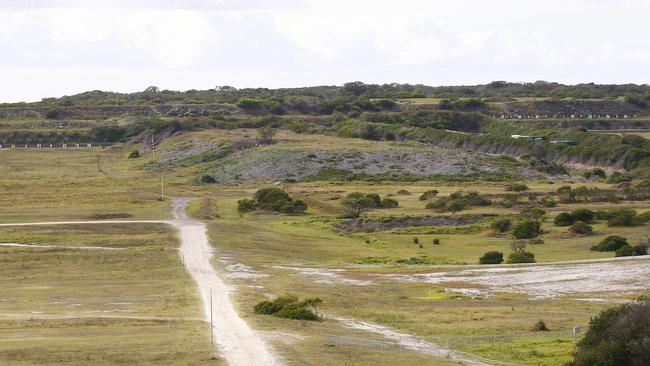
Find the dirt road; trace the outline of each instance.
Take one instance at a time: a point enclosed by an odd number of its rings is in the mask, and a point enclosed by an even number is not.
[[[180,251],[183,256],[184,265],[193,278],[197,282],[204,308],[205,319],[209,322],[211,315],[213,320],[213,327],[212,331],[220,354],[231,366],[265,366],[278,365],[279,361],[272,353],[269,348],[238,314],[230,297],[231,289],[222,279],[211,265],[212,249],[208,243],[205,225],[201,222],[190,219],[185,213],[185,207],[189,199],[176,199],[173,205],[174,220],[133,220],[111,221],[107,220],[75,221],[39,222],[25,223],[3,223],[0,227],[17,226],[58,225],[156,223],[173,225],[180,231],[181,245]],[[2,243],[7,246],[35,247],[29,245],[9,243]],[[210,292],[212,288],[212,315],[210,310]]]
[[[208,243],[205,225],[201,222],[189,219],[185,213],[185,207],[189,199],[175,199],[173,207],[173,214],[176,219],[168,222],[180,230],[181,242],[181,251],[183,255],[185,267],[198,284],[205,311],[205,315],[208,320],[212,316],[214,325],[212,330],[217,344],[223,357],[233,366],[260,366],[277,365],[278,362],[265,343],[261,339],[238,314],[230,297],[231,289],[222,279],[211,265],[212,249]],[[212,314],[210,303],[210,289],[212,289]]]

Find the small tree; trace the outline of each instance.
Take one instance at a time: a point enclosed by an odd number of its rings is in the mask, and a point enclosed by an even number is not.
[[[133,150],[135,151],[131,151],[128,156],[129,159],[139,158],[140,156],[139,150]]]
[[[525,251],[526,246],[527,246],[526,242],[522,241],[518,241],[511,244],[512,253],[508,257],[507,263],[511,264],[520,263],[535,263],[535,256],[533,253]]]
[[[489,251],[484,254],[479,260],[480,265],[481,264],[499,264],[503,262],[503,253],[496,251]]]
[[[543,331],[550,331],[550,329],[548,328],[543,320],[538,320],[540,321],[536,322],[532,328],[532,330],[536,332]]]
[[[238,201],[238,206],[237,211],[241,214],[249,212],[254,211],[257,209],[257,204],[255,200],[249,199],[243,199]]]
[[[268,144],[272,143],[273,139],[277,132],[273,127],[269,126],[264,126],[266,127],[259,128],[257,132],[258,134],[258,141],[262,144]]]
[[[519,239],[529,239],[533,238],[542,234],[541,226],[539,222],[531,220],[527,220],[518,224],[514,229],[513,234],[514,238]]]
[[[358,192],[352,192],[345,197],[341,202],[341,205],[347,217],[358,217],[362,213],[368,211],[373,208],[374,204],[373,200],[369,198],[365,194]]]

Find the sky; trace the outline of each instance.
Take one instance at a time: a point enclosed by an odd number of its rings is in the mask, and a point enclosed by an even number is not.
[[[479,84],[495,80],[526,81],[546,80],[572,84],[585,82],[646,84],[650,82],[650,44],[647,40],[647,18],[650,13],[650,0],[268,0],[0,0],[0,102],[34,101],[92,90],[127,92],[140,91],[151,85],[173,90],[208,89],[223,85],[242,87],[288,87],[318,85],[339,85],[349,81],[438,85]]]

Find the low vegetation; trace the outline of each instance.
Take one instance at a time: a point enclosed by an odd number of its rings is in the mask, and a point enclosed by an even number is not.
[[[275,211],[287,214],[302,214],[307,208],[307,204],[300,200],[296,200],[292,198],[284,191],[278,188],[263,188],[256,192],[253,199],[245,199],[238,201],[238,207],[237,209],[241,214],[257,210]]]
[[[322,300],[319,298],[310,298],[300,301],[296,295],[284,295],[273,300],[260,302],[254,306],[254,311],[256,314],[271,315],[281,318],[299,320],[320,321],[321,317],[317,312],[317,307],[322,304]]]

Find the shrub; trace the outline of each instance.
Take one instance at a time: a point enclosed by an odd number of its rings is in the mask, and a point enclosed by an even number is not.
[[[644,224],[649,221],[650,221],[650,211],[647,211],[640,214],[637,214],[634,219],[635,223],[635,224],[640,225]]]
[[[203,175],[200,180],[202,184],[212,184],[216,183],[216,179],[213,176],[209,175],[205,174],[207,175]]]
[[[255,200],[249,199],[243,199],[238,201],[238,207],[237,209],[239,213],[245,213],[257,210],[257,204]]]
[[[650,352],[647,341],[650,337],[650,304],[647,300],[622,305],[604,310],[590,320],[589,328],[583,339],[578,342],[574,355],[574,360],[566,365],[571,366],[618,365],[650,365]]]
[[[410,194],[412,193],[407,190],[402,189],[397,192],[398,195],[412,195]]]
[[[634,226],[636,223],[635,219],[636,211],[632,209],[618,209],[620,210],[615,210],[610,213],[608,220],[608,226]]]
[[[420,195],[419,200],[422,201],[429,200],[435,198],[438,194],[439,193],[437,190],[433,189],[434,190],[429,190],[425,192]]]
[[[635,256],[640,256],[647,255],[648,253],[648,246],[645,244],[638,244],[633,247],[633,251]]]
[[[582,174],[586,179],[590,179],[595,177],[597,178],[604,179],[606,178],[606,174],[604,170],[600,168],[595,168],[583,172]]]
[[[545,216],[546,212],[544,209],[537,207],[528,207],[521,210],[520,213],[521,216],[528,219],[537,220],[541,219]]]
[[[634,248],[631,246],[626,244],[617,249],[616,248],[615,255],[617,257],[634,256]]]
[[[416,237],[413,238],[413,243],[415,244],[419,244],[419,239]]]
[[[519,192],[526,191],[529,189],[527,185],[520,183],[511,183],[507,185],[506,184],[505,190],[508,191]]]
[[[607,179],[607,183],[614,184],[616,184],[624,182],[629,182],[631,181],[633,177],[628,173],[623,173],[616,171]]]
[[[540,320],[534,324],[532,328],[532,331],[538,332],[541,331],[550,331],[550,329],[548,328],[543,320]]]
[[[440,240],[438,238],[434,238],[432,241],[432,242],[434,245],[438,245],[440,244]]]
[[[321,319],[316,312],[317,306],[321,304],[322,300],[318,298],[308,298],[303,301],[299,301],[297,297],[293,295],[286,295],[271,301],[262,301],[254,306],[254,311],[256,314],[269,315],[273,315],[277,317],[290,319],[315,321]]]
[[[588,209],[587,209],[581,208],[583,209],[578,209],[571,212],[571,214],[575,220],[584,222],[585,223],[592,223],[594,219],[594,212]]]
[[[528,239],[533,238],[542,234],[541,226],[538,221],[526,220],[516,225],[513,231],[513,236],[517,239]]]
[[[572,214],[565,212],[563,212],[559,214],[554,218],[554,225],[557,226],[570,226],[576,221]]]
[[[446,203],[443,210],[448,211],[454,213],[464,210],[466,208],[466,204],[464,201],[460,200],[451,200]]]
[[[535,256],[533,253],[524,251],[522,252],[512,252],[508,257],[507,263],[511,264],[524,263],[535,263]]]
[[[593,234],[593,227],[581,221],[576,221],[569,229],[569,231],[575,234],[584,235],[589,235]]]
[[[629,245],[626,239],[622,237],[615,235],[611,235],[602,240],[599,244],[592,247],[591,250],[595,251],[599,251],[603,252],[608,251],[608,252],[615,251],[621,247],[627,245]]]
[[[381,207],[384,208],[395,208],[399,206],[399,202],[396,200],[391,198],[385,197],[384,197],[381,202]]]
[[[508,231],[511,227],[513,222],[509,219],[500,219],[495,221],[491,224],[491,228],[497,231],[502,233]]]
[[[479,260],[480,265],[481,264],[499,264],[503,262],[503,253],[496,251],[489,251],[484,254]]]
[[[549,208],[556,207],[557,205],[557,203],[550,197],[545,197],[543,198],[542,198],[541,202],[544,207]]]
[[[129,159],[139,158],[140,156],[139,150],[134,150],[129,153],[128,158]]]

